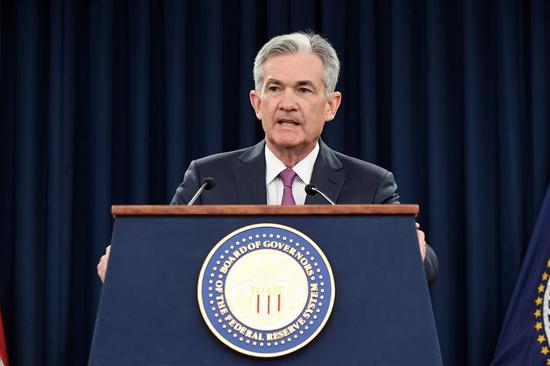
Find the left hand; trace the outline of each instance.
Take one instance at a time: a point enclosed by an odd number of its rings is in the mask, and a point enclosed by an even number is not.
[[[420,224],[418,223],[416,223],[416,228],[418,240],[419,247],[422,260],[423,261],[424,261],[426,254],[426,250],[425,233],[421,230],[420,229]]]
[[[106,246],[105,254],[100,258],[100,260],[97,266],[97,272],[100,279],[102,283],[103,283],[105,279],[105,275],[107,268],[109,260],[111,245]]]

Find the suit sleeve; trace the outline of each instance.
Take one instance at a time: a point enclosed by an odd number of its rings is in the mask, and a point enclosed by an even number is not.
[[[426,244],[426,253],[424,261],[424,265],[427,281],[429,286],[431,286],[435,280],[437,276],[438,270],[438,259],[435,252],[432,247]]]
[[[387,172],[382,179],[381,183],[378,187],[375,194],[374,198],[373,203],[378,204],[399,204],[399,195],[397,191],[397,185],[393,176],[392,172]]]
[[[200,177],[197,164],[193,160],[185,173],[183,181],[178,187],[171,201],[171,205],[186,205],[191,199],[195,192],[199,189],[200,185]]]
[[[390,204],[399,204],[399,195],[397,192],[397,185],[391,172],[387,172],[376,192],[374,201],[375,203]],[[438,260],[435,252],[432,247],[426,244],[426,253],[424,261],[424,267],[428,284],[431,285],[436,279],[438,271]]]

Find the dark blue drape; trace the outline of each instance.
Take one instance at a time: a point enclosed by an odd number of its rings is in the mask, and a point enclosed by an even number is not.
[[[261,139],[262,131],[248,103],[248,92],[252,87],[252,61],[257,50],[271,36],[290,31],[311,29],[327,35],[339,53],[343,67],[338,89],[343,92],[343,105],[336,119],[325,127],[324,140],[338,150],[382,165],[395,173],[403,201],[421,204],[420,221],[439,257],[441,271],[431,294],[446,365],[487,365],[492,357],[500,328],[535,218],[550,177],[550,2],[544,0],[380,1],[341,0],[303,1],[186,1],[62,1],[2,0],[0,10],[0,216],[0,305],[3,309],[10,359],[14,365],[77,365],[86,363],[100,289],[94,266],[109,240],[111,225],[110,204],[168,203],[190,160],[204,155],[250,145]]]

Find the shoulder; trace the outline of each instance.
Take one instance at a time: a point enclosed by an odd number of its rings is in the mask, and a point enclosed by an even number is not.
[[[349,156],[339,152],[335,151],[335,154],[345,168],[351,170],[358,173],[376,176],[384,177],[389,173],[391,174],[388,170],[375,164],[356,158]]]
[[[336,152],[337,157],[341,161],[344,168],[345,169],[348,182],[359,187],[376,187],[377,191],[386,186],[392,187],[392,189],[397,190],[397,186],[393,174],[388,170],[375,164],[340,153]]]
[[[323,143],[322,145],[321,154],[323,154],[325,159],[333,169],[337,170],[344,169],[348,175],[361,178],[361,177],[366,178],[371,180],[376,178],[381,179],[386,179],[390,176],[393,181],[393,176],[391,172],[384,168],[372,163],[347,155],[332,149]]]
[[[217,167],[215,166],[225,167],[238,161],[245,162],[263,156],[264,141],[261,142],[255,145],[248,147],[230,151],[226,152],[218,153],[200,158],[195,160],[194,163],[199,167]]]
[[[225,164],[238,158],[246,149],[235,150],[226,152],[209,155],[195,160],[195,164],[202,166],[208,166],[212,165]]]
[[[340,203],[399,203],[399,196],[397,192],[397,185],[392,173],[386,169],[372,163],[356,158],[347,155],[331,149],[325,145],[322,150],[324,155],[323,158],[334,171],[338,175],[342,176],[344,181],[340,198]]]
[[[211,177],[215,179],[218,188],[202,195],[200,199],[200,203],[210,203],[225,204],[238,202],[235,175],[239,165],[245,162],[244,157],[254,156],[260,154],[256,150],[263,152],[263,146],[259,144],[254,146],[237,150],[215,154],[200,158],[192,161],[184,175],[183,181],[178,187],[172,200],[172,204],[186,204],[197,190],[205,177]]]

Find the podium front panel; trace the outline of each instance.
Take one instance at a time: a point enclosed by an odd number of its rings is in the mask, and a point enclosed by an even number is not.
[[[254,365],[267,363],[295,365],[441,365],[441,358],[428,290],[418,248],[414,217],[390,215],[371,216],[359,215],[319,216],[121,216],[116,218],[113,231],[111,257],[100,302],[89,365]],[[273,223],[289,226],[307,235],[321,248],[331,265],[335,281],[336,295],[332,314],[326,325],[313,341],[298,351],[273,359],[261,359],[241,354],[221,343],[210,331],[200,313],[197,298],[197,282],[201,267],[212,247],[228,234],[245,226],[259,223]]]

